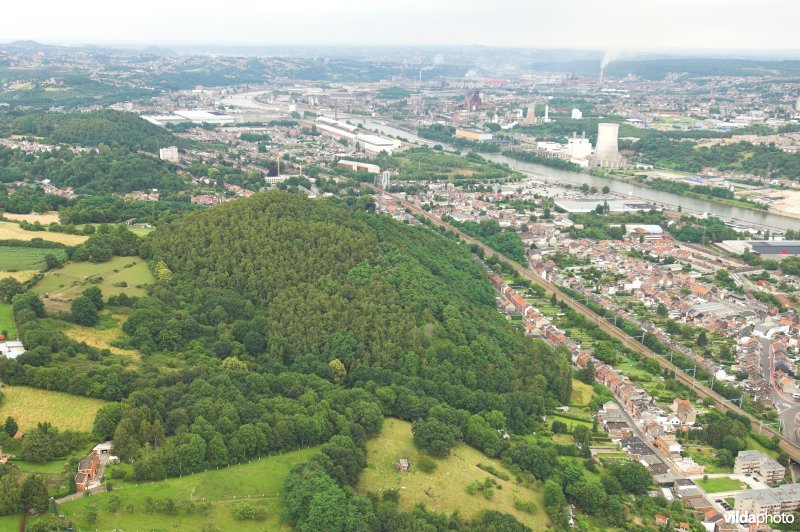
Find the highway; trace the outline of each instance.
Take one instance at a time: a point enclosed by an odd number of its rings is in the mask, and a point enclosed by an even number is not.
[[[777,436],[780,440],[780,446],[794,462],[800,464],[800,446],[782,434],[767,426],[760,420],[685,373],[681,369],[655,353],[637,340],[630,337],[624,332],[580,302],[563,293],[556,285],[544,279],[473,237],[426,212],[412,203],[403,200],[397,196],[383,191],[369,184],[361,184],[366,188],[390,197],[415,214],[425,218],[435,225],[446,229],[458,235],[462,241],[480,248],[488,255],[493,254],[511,266],[521,277],[545,288],[549,295],[553,294],[568,305],[588,318],[609,335],[621,341],[627,347],[646,357],[657,361],[662,368],[674,372],[676,380],[694,389],[699,396],[712,400],[721,411],[731,411],[750,418],[753,431],[771,437]]]

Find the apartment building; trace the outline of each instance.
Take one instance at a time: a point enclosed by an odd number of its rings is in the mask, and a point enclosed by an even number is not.
[[[779,482],[784,478],[785,472],[785,467],[780,464],[775,460],[761,452],[756,450],[747,450],[739,452],[735,460],[734,473],[741,474],[758,474],[767,484],[773,484]]]
[[[794,512],[800,509],[800,484],[786,484],[779,487],[742,492],[734,496],[734,510],[759,515],[768,514],[773,515],[781,513]]]

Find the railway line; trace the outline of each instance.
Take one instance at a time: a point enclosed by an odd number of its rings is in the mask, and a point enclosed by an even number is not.
[[[780,447],[795,463],[800,464],[800,447],[789,440],[782,434],[768,426],[764,425],[762,421],[687,374],[678,367],[654,352],[636,339],[630,337],[623,331],[597,314],[587,306],[562,292],[557,285],[530,272],[528,268],[522,266],[473,237],[442,221],[413,204],[403,200],[397,196],[383,191],[369,184],[362,185],[377,193],[387,195],[415,214],[423,217],[435,225],[457,234],[462,241],[480,248],[487,254],[493,254],[508,264],[523,278],[542,286],[550,295],[552,294],[586,317],[611,336],[623,342],[625,346],[634,350],[644,356],[657,361],[662,368],[673,372],[677,380],[692,388],[701,397],[712,400],[721,411],[732,411],[751,420],[752,430],[770,437],[779,437]]]

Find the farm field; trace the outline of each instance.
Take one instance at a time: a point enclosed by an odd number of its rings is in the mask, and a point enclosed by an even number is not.
[[[22,431],[28,431],[36,427],[37,423],[47,421],[60,430],[69,429],[80,431],[91,431],[96,411],[106,402],[101,400],[76,396],[60,392],[51,391],[22,386],[14,386],[2,385],[2,391],[5,397],[0,407],[0,416],[3,420],[8,416],[14,417]]]
[[[42,270],[45,264],[44,259],[46,255],[53,255],[62,259],[66,259],[66,252],[62,249],[54,249],[38,248],[15,246],[0,246],[0,270],[4,271],[17,270]]]
[[[456,510],[465,518],[472,518],[481,510],[494,510],[514,515],[518,520],[535,530],[543,530],[549,526],[549,520],[545,514],[541,492],[518,485],[512,481],[505,481],[477,467],[478,463],[489,465],[500,471],[510,474],[500,461],[488,458],[476,449],[463,444],[454,448],[448,458],[436,460],[437,467],[431,474],[416,470],[414,466],[418,453],[413,443],[410,423],[392,418],[386,418],[380,435],[367,442],[367,467],[362,474],[356,489],[363,494],[369,491],[379,493],[392,489],[400,492],[399,510],[410,511],[420,502],[433,511],[449,514]],[[470,495],[465,488],[475,480],[483,482],[488,476],[496,481],[503,489],[495,489],[493,498],[489,499],[480,494]],[[526,501],[534,501],[539,510],[534,515],[514,508],[514,497]],[[407,472],[396,472],[395,467],[398,458],[409,457],[412,469]]]
[[[10,220],[25,221],[31,223],[38,221],[43,225],[48,225],[54,222],[59,223],[59,218],[58,213],[54,211],[35,214],[25,214],[3,213],[3,217]]]
[[[76,523],[80,530],[167,530],[198,531],[209,525],[214,525],[223,531],[234,530],[281,530],[283,506],[280,497],[281,486],[291,468],[306,461],[317,449],[311,448],[253,461],[249,463],[152,483],[140,483],[115,481],[114,491],[110,493],[100,493],[65,503],[60,506],[60,512]],[[146,512],[144,499],[148,496],[155,500],[171,498],[177,503],[190,500],[197,504],[207,500],[212,505],[206,516],[198,510],[191,515],[183,509],[179,509],[176,515]],[[251,504],[267,507],[267,518],[263,521],[238,521],[233,518],[234,497],[238,499],[252,497]],[[85,517],[89,506],[95,506],[98,514],[97,521],[90,526]],[[120,509],[113,513],[108,510],[108,501],[112,496],[120,499]],[[130,466],[110,466],[127,468],[130,472]],[[132,512],[127,508],[132,503]]]
[[[4,278],[9,277],[13,278],[22,283],[26,282],[39,272],[38,270],[24,270],[20,271],[0,271],[0,279]]]
[[[12,308],[10,304],[0,304],[0,335],[5,330],[8,334],[8,338],[17,338],[17,333],[12,313]]]
[[[72,246],[81,244],[87,240],[89,236],[75,235],[45,231],[27,231],[22,229],[17,223],[9,222],[0,222],[0,240],[12,239],[29,241],[35,238],[40,238],[44,240],[56,242]]]
[[[59,269],[51,271],[33,287],[33,291],[40,295],[47,293],[49,300],[65,302],[69,301],[80,294],[84,289],[94,285],[101,289],[105,298],[122,293],[132,296],[142,296],[146,294],[144,286],[153,282],[153,277],[144,260],[138,257],[114,257],[110,261],[101,263],[77,262],[71,262]],[[113,285],[123,283],[128,283],[126,287]],[[98,279],[97,283],[90,282]]]
[[[743,489],[747,487],[745,483],[730,477],[721,477],[717,478],[699,479],[695,482],[707,493],[714,493],[734,491]]]
[[[121,315],[113,315],[105,311],[101,315],[101,321],[97,327],[85,327],[76,325],[72,325],[63,332],[71,338],[79,342],[84,342],[88,345],[102,349],[108,349],[115,354],[127,356],[137,361],[140,357],[138,352],[134,350],[119,348],[111,345],[112,342],[122,335],[121,326],[127,318],[127,316]]]

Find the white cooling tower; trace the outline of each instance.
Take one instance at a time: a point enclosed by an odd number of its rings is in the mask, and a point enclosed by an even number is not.
[[[595,166],[608,167],[618,167],[622,165],[623,160],[618,149],[618,139],[619,123],[598,123],[598,133],[597,142],[593,158]]]

